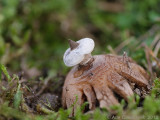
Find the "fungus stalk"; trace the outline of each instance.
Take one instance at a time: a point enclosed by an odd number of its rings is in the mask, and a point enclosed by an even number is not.
[[[90,54],[86,54],[83,60],[80,64],[81,65],[87,65],[93,58],[91,54],[90,52]]]

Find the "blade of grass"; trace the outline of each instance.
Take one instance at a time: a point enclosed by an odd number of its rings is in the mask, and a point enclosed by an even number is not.
[[[21,85],[22,84],[18,84],[17,92],[16,93],[14,97],[14,106],[17,110],[18,109],[22,99],[21,100],[22,94],[22,93],[20,89]]]
[[[0,69],[5,75],[9,83],[11,80],[11,78],[6,68],[3,64],[0,64]],[[1,76],[0,75],[0,77],[1,77]]]
[[[2,71],[0,66],[0,83],[2,80]],[[1,67],[1,63],[0,65]]]

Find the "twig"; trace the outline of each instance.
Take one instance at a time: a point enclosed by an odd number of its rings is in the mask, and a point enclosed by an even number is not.
[[[141,45],[145,48],[145,53],[148,65],[148,71],[149,71],[151,75],[151,80],[153,77],[152,64],[151,63],[148,50],[147,48],[148,48],[146,44]]]
[[[148,37],[153,35],[158,31],[160,30],[160,27],[156,25],[154,25],[150,28],[152,29],[148,29],[150,30],[148,31],[144,34],[138,38],[138,40],[143,41],[147,39]]]
[[[117,54],[114,50],[109,44],[107,47],[110,52],[115,55]]]
[[[160,61],[156,56],[155,58],[154,54],[151,49],[146,46],[146,50],[147,49],[149,53],[157,63],[157,64],[159,67],[160,69]]]
[[[160,39],[156,46],[154,52],[154,56],[157,56],[158,53],[160,48]]]
[[[155,45],[160,39],[160,34],[156,35],[152,43],[151,44],[151,48],[152,50]]]
[[[126,40],[120,44],[120,45],[115,48],[115,52],[118,53],[119,53],[120,49],[121,50],[127,45],[134,40],[133,39],[131,36],[131,38]]]
[[[46,89],[48,84],[52,77],[53,79],[57,76],[54,77],[51,76],[47,77],[44,81],[44,85],[43,86],[38,93],[34,94],[34,90],[32,93],[34,95],[28,96],[27,95],[27,99],[31,99],[31,98],[39,96],[41,93],[42,95],[42,92]]]
[[[120,12],[124,10],[124,5],[122,3],[114,2],[116,3],[106,2],[101,2],[103,1],[99,2],[98,1],[98,5],[99,9],[106,11],[113,12],[117,12],[115,13]]]

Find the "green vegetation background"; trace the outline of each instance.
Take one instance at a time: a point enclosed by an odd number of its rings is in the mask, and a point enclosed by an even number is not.
[[[24,61],[28,69],[34,68],[40,71],[46,70],[49,74],[59,74],[65,76],[70,68],[66,67],[63,62],[63,55],[68,46],[68,39],[77,40],[86,37],[90,37],[94,39],[96,43],[96,46],[93,54],[98,54],[109,53],[122,55],[124,51],[146,69],[147,69],[148,65],[145,54],[145,49],[140,45],[145,44],[153,50],[152,44],[155,39],[160,33],[160,0],[83,0],[85,1],[79,0],[0,0],[0,58],[1,68],[3,72],[5,71],[1,65],[5,65],[10,73],[18,73],[23,69],[22,64]],[[153,95],[147,97],[144,103],[145,104],[143,108],[138,108],[133,105],[129,107],[125,112],[121,108],[122,106],[118,108],[120,117],[122,114],[122,110],[126,115],[133,116],[137,115],[139,119],[143,119],[141,115],[148,115],[156,118],[153,119],[159,119],[160,109],[160,99],[155,98],[158,92],[153,89]],[[7,99],[6,101],[0,102],[0,115],[4,116],[7,118],[13,118],[22,119],[25,115],[25,119],[44,119],[44,116],[36,115],[32,115],[24,113],[18,114],[19,111],[14,108],[8,107]],[[66,119],[68,112],[61,110],[57,113],[46,116],[46,119],[53,119],[59,115],[58,119]],[[106,119],[107,112],[101,113],[98,109],[94,115],[94,119],[102,118]],[[83,115],[80,111],[74,119],[88,119],[90,115]],[[158,88],[160,83],[158,79],[156,79],[156,87]],[[160,54],[158,53],[156,57],[159,58]],[[160,76],[159,72],[157,72],[157,76]],[[35,78],[29,78],[33,80]],[[102,113],[102,116],[98,115]]]

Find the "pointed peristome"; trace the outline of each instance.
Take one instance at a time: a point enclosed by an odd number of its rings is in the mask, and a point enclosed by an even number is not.
[[[74,41],[69,39],[69,41],[68,39],[69,43],[71,50],[72,50],[76,48],[78,48],[76,47],[80,44]]]

